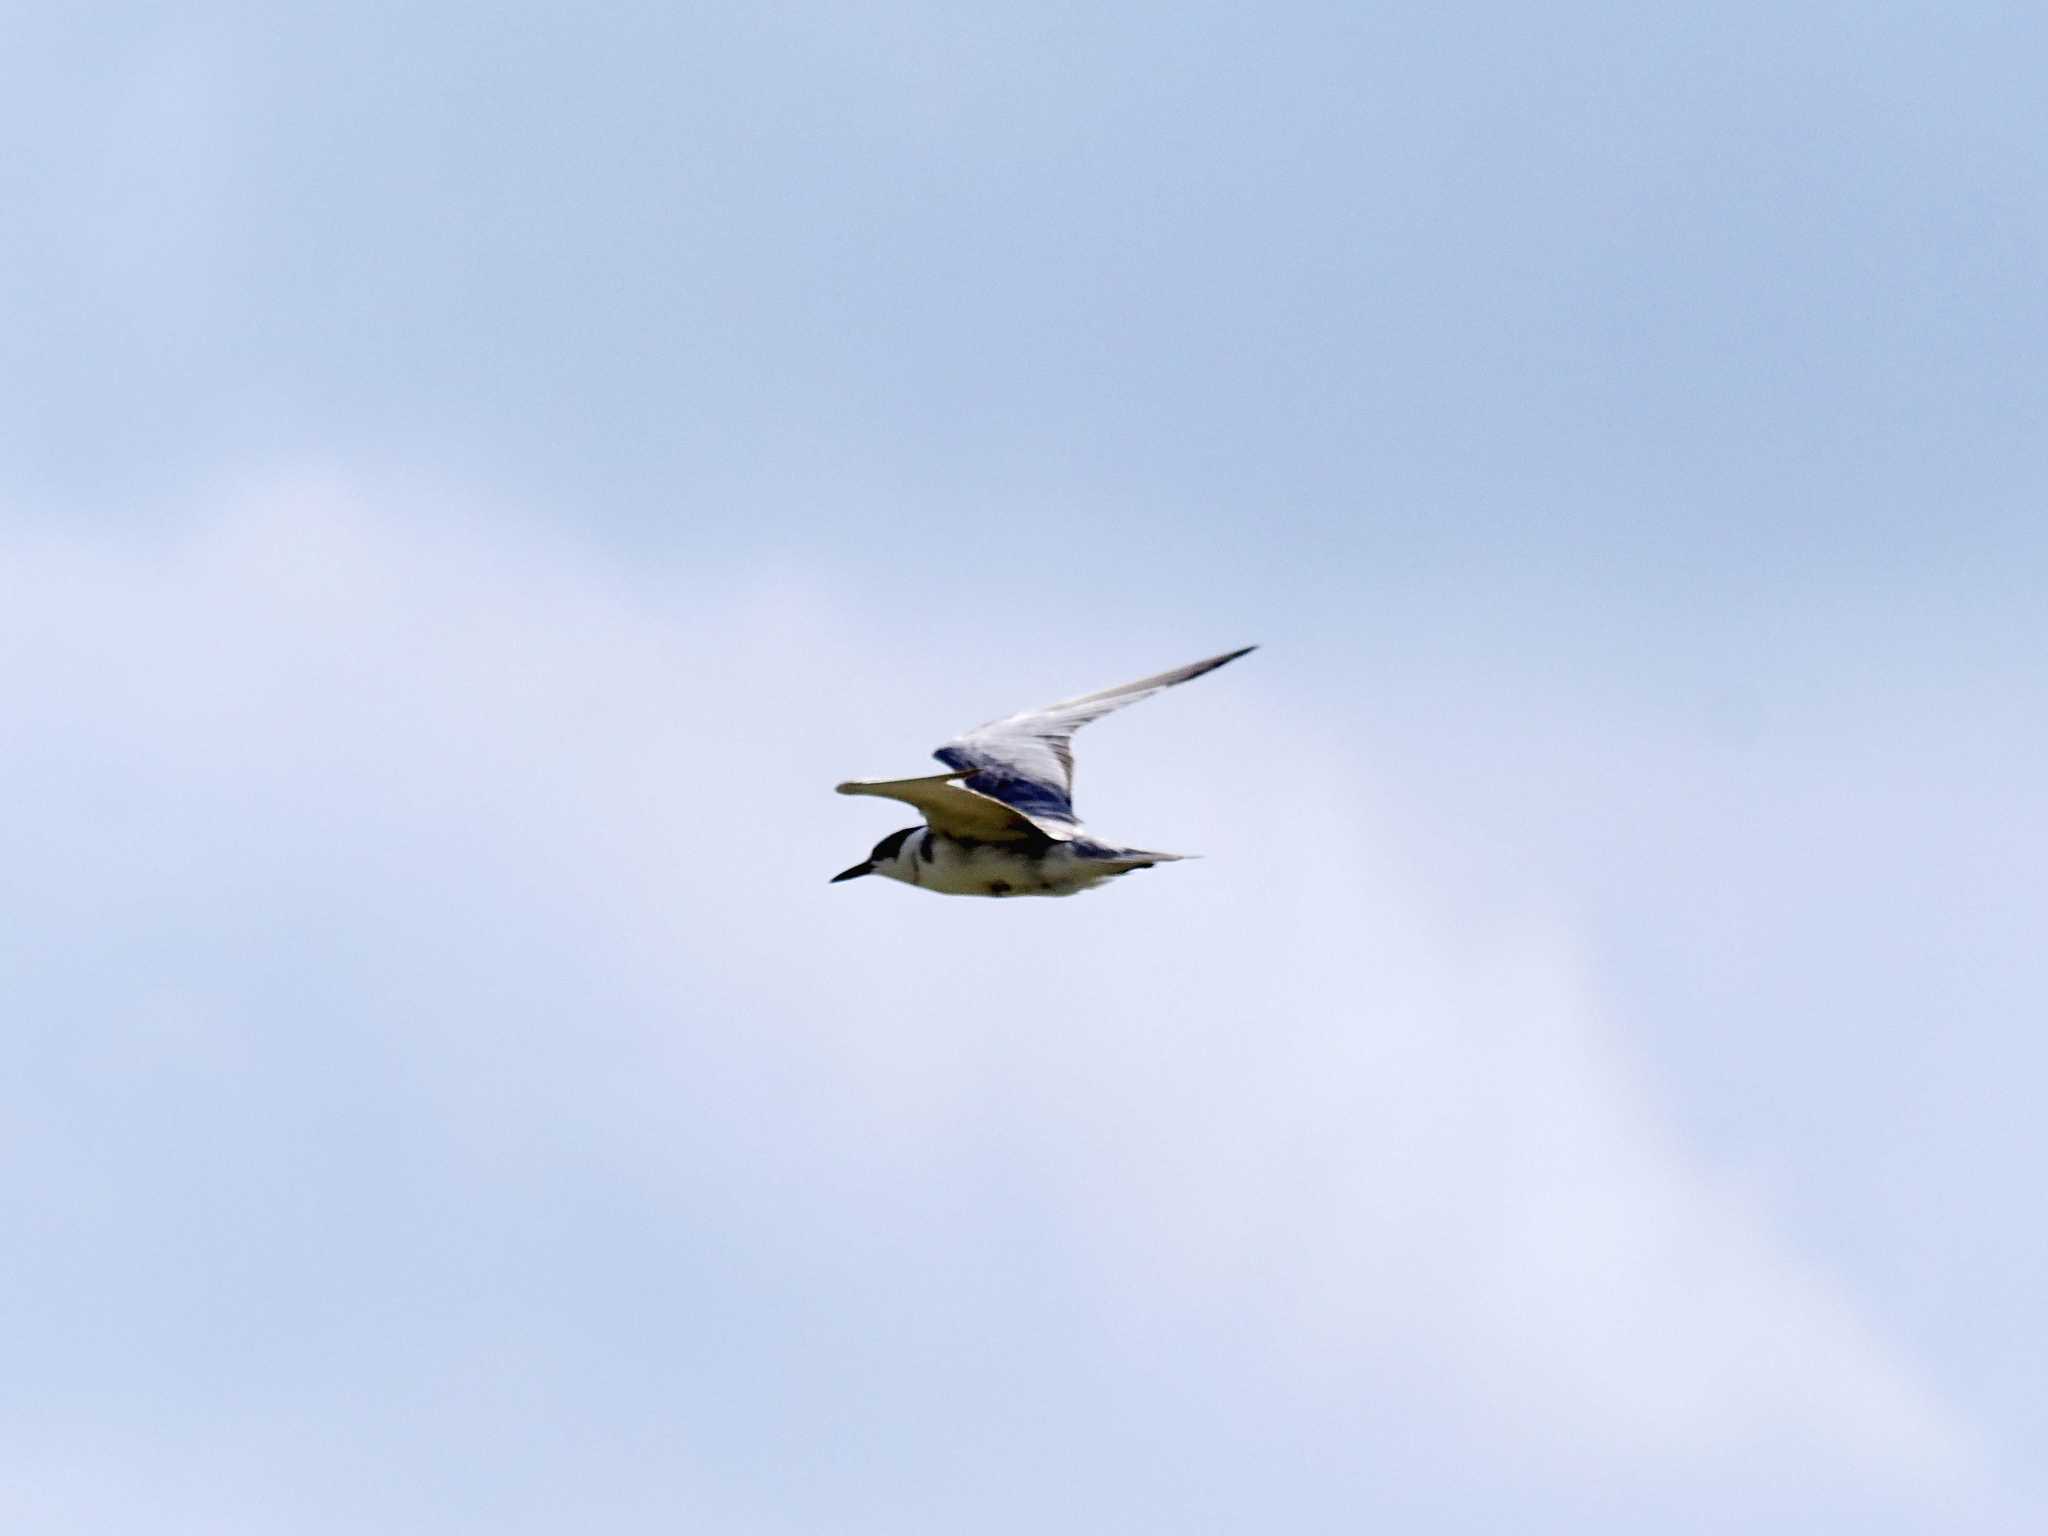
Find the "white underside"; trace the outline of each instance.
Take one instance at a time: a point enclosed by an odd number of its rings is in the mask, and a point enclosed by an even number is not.
[[[1155,860],[1176,857],[1149,854],[1130,859],[1087,857],[1063,842],[1037,851],[996,843],[962,843],[927,829],[907,838],[893,861],[878,866],[875,873],[942,894],[989,896],[1031,895],[1070,896]]]

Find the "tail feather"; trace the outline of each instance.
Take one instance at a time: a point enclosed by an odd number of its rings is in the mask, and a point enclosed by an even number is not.
[[[1101,861],[1118,868],[1119,872],[1147,868],[1160,863],[1183,861],[1201,856],[1132,849],[1119,849]]]

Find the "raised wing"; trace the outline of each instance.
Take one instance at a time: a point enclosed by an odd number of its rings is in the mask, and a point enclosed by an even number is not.
[[[1082,725],[1220,667],[1256,648],[1250,646],[1141,680],[990,722],[944,745],[934,754],[941,762],[965,775],[963,788],[1011,808],[1050,837],[1067,842],[1080,834],[1080,825],[1072,804],[1072,734]]]
[[[894,781],[850,781],[835,786],[840,794],[876,796],[898,800],[916,807],[933,829],[953,837],[986,842],[1040,841],[1046,834],[1027,817],[1001,801],[960,785],[961,772]]]

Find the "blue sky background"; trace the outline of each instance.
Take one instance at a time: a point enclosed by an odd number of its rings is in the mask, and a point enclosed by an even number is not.
[[[24,7],[0,66],[0,890],[1,1521],[39,1532],[392,1531],[2023,1530],[2042,1521],[2042,1022],[2048,352],[2048,24],[2022,6],[536,6]],[[1257,656],[1082,738],[1080,805],[1105,834],[1208,857],[1074,902],[985,904],[823,882],[902,818],[830,795],[838,778],[908,773],[960,726],[1251,641]]]

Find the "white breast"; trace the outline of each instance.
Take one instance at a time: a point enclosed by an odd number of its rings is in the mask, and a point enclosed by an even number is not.
[[[1099,882],[1114,872],[1078,858],[1068,845],[1056,843],[1040,851],[1007,844],[962,842],[927,829],[905,840],[893,861],[876,872],[942,894],[990,896],[1027,895],[1070,895]]]

